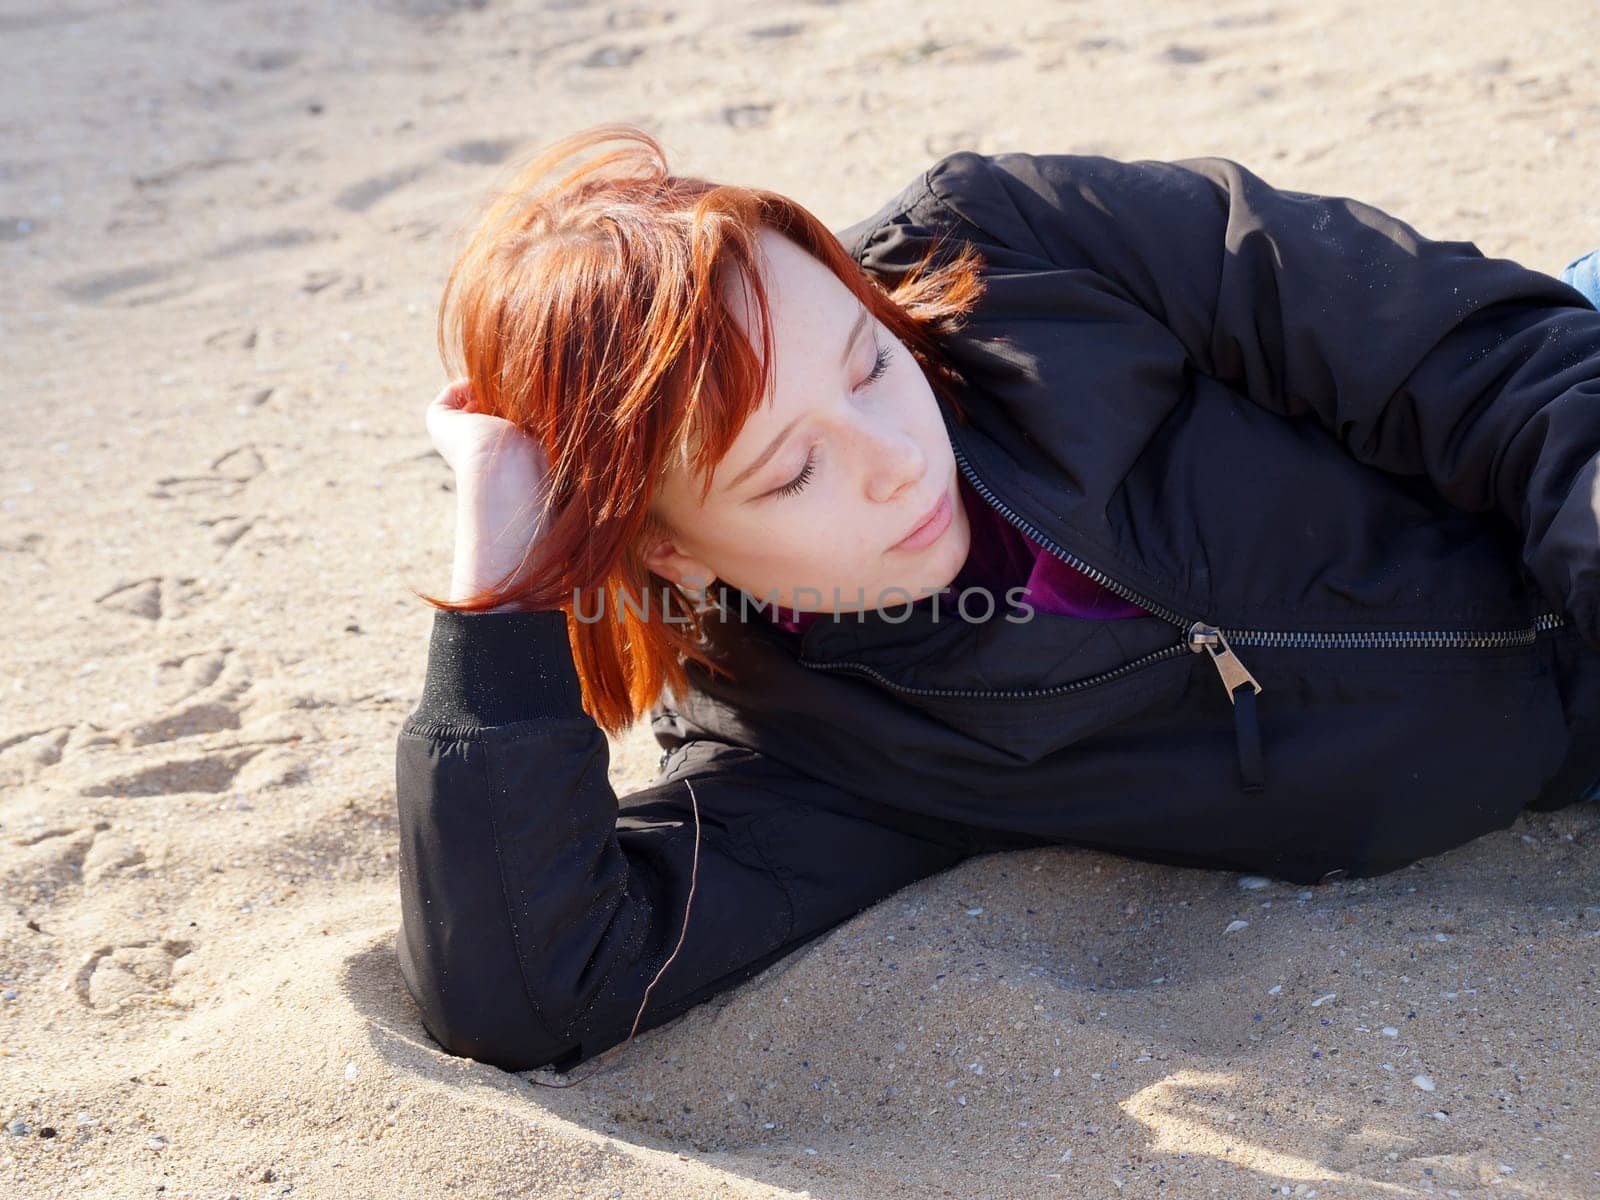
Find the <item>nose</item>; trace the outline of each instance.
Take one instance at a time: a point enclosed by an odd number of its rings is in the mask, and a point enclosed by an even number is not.
[[[869,427],[863,434],[862,449],[866,457],[867,492],[870,500],[880,503],[893,500],[908,488],[914,489],[927,469],[926,457],[917,441],[902,428]]]

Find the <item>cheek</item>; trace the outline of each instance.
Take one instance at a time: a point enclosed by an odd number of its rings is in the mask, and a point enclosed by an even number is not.
[[[853,574],[861,564],[875,558],[873,549],[881,532],[865,502],[850,504],[834,493],[817,494],[813,504],[803,505],[797,496],[791,511],[770,516],[762,526],[745,532],[740,541],[745,561],[767,570],[794,574],[797,578],[842,573]]]

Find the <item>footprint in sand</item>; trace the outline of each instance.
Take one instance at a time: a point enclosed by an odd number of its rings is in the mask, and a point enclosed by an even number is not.
[[[225,646],[215,650],[193,652],[163,660],[157,666],[162,673],[176,673],[184,684],[188,684],[188,694],[207,688],[221,676],[230,666],[231,647]]]
[[[12,838],[13,849],[6,856],[6,870],[3,876],[5,895],[36,904],[48,902],[63,887],[79,881],[93,884],[146,862],[144,851],[126,837],[112,830],[111,822],[102,820],[85,827],[56,827]]]
[[[576,66],[586,69],[608,69],[628,66],[645,53],[645,47],[638,45],[622,45],[606,44],[594,48],[576,62]]]
[[[145,853],[138,845],[126,837],[113,832],[100,832],[94,839],[83,860],[81,868],[83,881],[86,886],[95,886],[135,869],[143,867],[147,860]]]
[[[248,518],[235,514],[226,514],[212,518],[202,518],[199,523],[210,530],[212,543],[219,547],[218,560],[226,557],[228,553],[256,524],[257,518],[252,517]]]
[[[240,707],[227,701],[203,701],[182,707],[161,717],[134,725],[125,733],[129,745],[140,746],[225,730],[237,730],[240,726]]]
[[[271,326],[229,326],[214,330],[202,338],[205,348],[227,354],[250,354],[254,370],[260,373],[277,372],[285,369],[283,353],[289,346],[291,339],[281,331]]]
[[[95,598],[95,603],[101,607],[120,614],[156,621],[180,618],[206,599],[206,594],[194,577],[153,576],[117,584],[109,591]]]
[[[736,129],[749,129],[764,128],[770,125],[774,106],[772,103],[750,103],[723,107],[720,111],[720,117],[729,126]]]
[[[266,73],[279,71],[293,65],[300,60],[301,56],[297,50],[281,47],[246,49],[238,51],[234,56],[235,61],[241,66],[249,70]]]
[[[1100,51],[1127,52],[1129,48],[1128,43],[1122,39],[1112,36],[1102,36],[1078,40],[1074,49],[1083,53],[1092,53]]]
[[[42,547],[44,540],[43,534],[30,531],[15,537],[0,538],[0,553],[34,553]]]
[[[4,869],[0,873],[0,885],[9,903],[22,907],[35,907],[51,903],[60,891],[77,883],[81,877],[83,864],[98,833],[110,826],[106,821],[87,827],[57,827],[11,838],[4,857]]]
[[[328,299],[346,300],[357,299],[366,294],[365,278],[360,274],[348,274],[334,269],[320,269],[308,272],[300,286],[300,291],[307,296],[318,296]]]
[[[226,259],[260,252],[295,248],[322,240],[326,235],[311,229],[294,227],[247,235],[229,242],[215,249],[208,258],[215,259]]]
[[[783,22],[774,24],[763,25],[744,31],[747,37],[766,40],[781,40],[796,36],[804,32],[806,26],[800,22]]]
[[[265,748],[260,745],[241,744],[232,747],[212,749],[199,754],[165,755],[148,765],[129,771],[119,772],[79,787],[79,794],[86,796],[137,797],[160,796],[184,793],[218,793],[229,789],[242,768]]]
[[[415,165],[399,168],[381,175],[369,178],[348,186],[336,195],[333,201],[335,206],[348,212],[357,213],[365,212],[387,196],[422,177],[428,169],[424,166]]]
[[[1268,9],[1259,12],[1231,14],[1218,17],[1211,22],[1213,26],[1220,29],[1249,28],[1277,23],[1282,13]]]
[[[147,495],[153,498],[166,499],[187,495],[208,494],[229,498],[239,493],[247,484],[266,471],[266,463],[259,450],[252,443],[228,450],[212,460],[206,473],[159,477]]]
[[[262,340],[263,330],[258,327],[231,326],[211,332],[203,339],[203,343],[208,349],[225,350],[255,350]]]
[[[163,476],[147,494],[153,498],[168,499],[191,496],[210,496],[220,499],[231,499],[267,469],[259,451],[252,444],[227,451],[212,462],[208,474]],[[260,520],[259,516],[228,512],[198,519],[200,525],[209,531],[211,543],[218,548],[217,560],[221,561]],[[260,393],[257,403],[263,403],[273,394],[270,388]]]
[[[156,284],[164,284],[180,271],[180,264],[150,264],[134,266],[70,278],[59,285],[59,290],[71,300],[81,303],[102,303]],[[161,298],[175,293],[163,289],[159,297],[145,297],[149,299]]]
[[[234,393],[237,401],[236,410],[242,414],[261,407],[271,401],[278,392],[278,388],[274,386],[262,386],[252,382],[235,384]]]
[[[504,161],[520,143],[517,139],[508,138],[495,140],[477,139],[460,143],[446,150],[443,155],[449,161],[470,165],[496,165]]]
[[[168,1002],[166,995],[173,981],[174,967],[193,950],[193,943],[180,940],[153,940],[100,947],[91,953],[77,972],[75,988],[79,1001],[91,1010],[107,1013],[142,1004]]]
[[[249,669],[228,647],[163,660],[153,687],[158,696],[155,715],[134,720],[95,739],[94,751],[113,760],[106,767],[89,773],[79,769],[79,794],[91,796],[155,796],[189,792],[210,793],[237,790],[253,793],[303,783],[309,774],[304,755],[297,745],[303,735],[292,732],[230,738],[255,713],[247,696],[255,682]],[[271,711],[265,714],[267,729],[284,728]]]
[[[228,647],[182,655],[161,661],[147,691],[155,713],[109,729],[91,722],[26,730],[0,739],[0,785],[23,783],[49,773],[63,762],[70,762],[78,795],[128,797],[220,792],[232,789],[254,791],[296,785],[308,777],[298,732],[228,738],[244,727],[254,677]]]
[[[60,761],[74,728],[64,725],[30,730],[0,738],[0,789],[15,788],[30,781]]]
[[[219,650],[196,652],[160,661],[152,699],[159,715],[135,720],[112,731],[109,738],[120,747],[134,748],[206,734],[240,729],[245,706],[243,698],[252,686],[253,677],[227,646]]]
[[[404,17],[423,22],[429,23],[453,16],[464,11],[475,11],[485,9],[489,0],[379,0],[379,7]]]
[[[30,730],[0,738],[0,764],[8,760],[42,767],[52,765],[60,760],[63,749],[72,727],[63,725]]]

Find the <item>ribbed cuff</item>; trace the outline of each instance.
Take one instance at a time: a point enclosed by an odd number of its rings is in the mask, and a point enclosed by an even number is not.
[[[582,716],[581,689],[571,655],[564,610],[461,613],[435,609],[422,696],[412,719],[478,726],[491,726],[544,717]]]

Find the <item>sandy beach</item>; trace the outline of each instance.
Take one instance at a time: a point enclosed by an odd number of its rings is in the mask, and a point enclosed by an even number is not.
[[[1551,272],[1600,242],[1600,10],[1571,3],[1023,0],[1003,8],[865,0],[610,5],[574,0],[375,0],[322,4],[5,0],[0,138],[0,559],[12,598],[0,694],[0,1191],[9,1197],[819,1197],[1594,1197],[1600,1194],[1600,805],[1526,814],[1510,829],[1388,875],[1311,887],[1063,848],[985,856],[900,891],[733,991],[636,1040],[604,1072],[565,1091],[446,1054],[427,1036],[396,969],[394,738],[421,685],[431,611],[409,589],[443,593],[449,577],[454,497],[421,415],[444,378],[433,343],[436,300],[461,233],[493,180],[555,136],[605,121],[634,121],[663,139],[677,170],[787,191],[837,228],[869,213],[939,156],[956,149],[1235,158],[1279,186],[1362,198],[1418,227]],[[611,780],[621,794],[651,779],[659,751],[644,725],[612,743]]]

